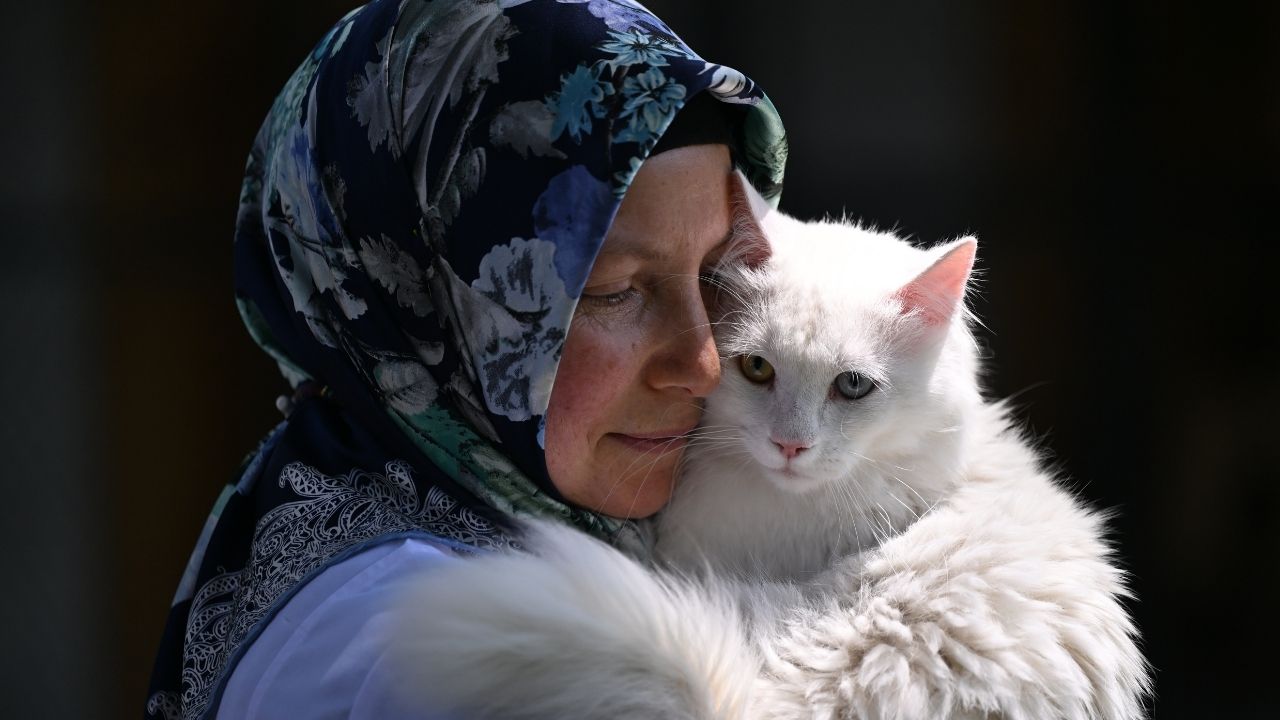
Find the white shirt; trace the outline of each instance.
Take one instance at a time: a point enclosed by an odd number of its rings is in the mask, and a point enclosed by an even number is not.
[[[402,539],[376,545],[329,567],[303,586],[272,618],[232,672],[218,707],[218,720],[317,720],[323,718],[359,720],[443,720],[443,716],[408,707],[390,681],[388,649],[395,631],[391,613],[406,582],[456,559],[423,539]]]

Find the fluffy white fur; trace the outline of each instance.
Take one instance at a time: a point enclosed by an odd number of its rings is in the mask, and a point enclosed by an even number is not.
[[[433,707],[481,718],[884,718],[1127,719],[1143,717],[1149,675],[1124,608],[1125,584],[1104,539],[1103,518],[1056,485],[1000,406],[983,401],[978,388],[975,353],[962,301],[976,245],[968,238],[931,250],[916,249],[895,237],[836,222],[807,224],[772,213],[760,222],[774,254],[758,268],[738,267],[723,277],[727,313],[717,332],[725,359],[723,383],[710,400],[700,438],[689,447],[680,489],[655,526],[661,570],[642,565],[572,530],[547,526],[532,527],[528,554],[497,555],[459,562],[424,579],[407,600],[401,658],[411,685]],[[833,379],[844,371],[874,379],[876,388],[857,401],[834,392]],[[776,372],[770,383],[751,383],[738,368],[741,355],[765,356]],[[789,460],[777,442],[806,446]]]
[[[1150,690],[1146,664],[1135,645],[1136,631],[1118,599],[1127,596],[1122,573],[1110,561],[1100,516],[1085,509],[1037,468],[1036,458],[1008,424],[1000,406],[985,406],[973,420],[968,444],[971,454],[962,481],[951,495],[904,531],[870,552],[847,559],[823,577],[827,601],[816,609],[796,612],[762,644],[767,657],[765,688],[758,699],[766,717],[924,718],[1143,718],[1142,698]]]
[[[715,587],[685,582],[646,569],[615,550],[576,531],[553,525],[538,525],[525,538],[535,555],[496,555],[455,562],[426,576],[405,598],[407,615],[394,666],[406,674],[403,684],[441,717],[535,719],[554,718],[691,719],[743,717],[758,665],[732,596]]]

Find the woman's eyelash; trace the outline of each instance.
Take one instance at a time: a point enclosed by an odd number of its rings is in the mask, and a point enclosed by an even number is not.
[[[601,296],[593,296],[600,302],[607,305],[619,305],[625,302],[633,295],[638,292],[635,288],[628,288],[622,291]]]
[[[592,294],[584,293],[582,298],[598,308],[603,309],[609,309],[618,308],[624,305],[640,292],[632,286],[621,291],[607,294]]]

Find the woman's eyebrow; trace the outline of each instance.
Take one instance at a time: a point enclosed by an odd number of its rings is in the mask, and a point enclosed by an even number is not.
[[[643,243],[637,240],[622,237],[606,243],[598,255],[614,257],[634,257],[649,262],[657,263],[666,261],[671,259],[671,255],[667,252],[665,247],[655,247],[650,243]],[[730,228],[722,239],[709,249],[706,255],[713,255],[723,249],[732,240],[734,230]]]

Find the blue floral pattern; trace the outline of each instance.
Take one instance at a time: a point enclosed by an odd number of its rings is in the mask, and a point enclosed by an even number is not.
[[[626,79],[622,92],[625,99],[621,116],[628,121],[625,129],[615,137],[615,142],[634,142],[645,147],[652,147],[662,129],[666,127],[685,98],[686,90],[684,86],[672,79],[665,76],[659,68],[652,67],[637,75]]]
[[[606,62],[613,67],[627,66],[640,64],[655,68],[669,65],[665,57],[670,56],[688,57],[680,47],[663,38],[637,30],[632,29],[623,32],[609,31],[610,40],[601,45],[602,50],[615,56]]]
[[[551,129],[552,137],[557,138],[566,131],[576,141],[580,141],[582,132],[590,132],[594,120],[604,117],[606,111],[603,102],[607,96],[614,94],[612,85],[601,81],[595,69],[579,66],[561,78],[561,88],[548,99],[548,104],[554,107],[554,119]]]
[[[622,545],[634,531],[629,524],[563,503],[547,475],[542,447],[549,396],[575,304],[611,221],[634,175],[680,109],[700,92],[744,107],[735,155],[762,195],[777,198],[786,154],[785,136],[771,104],[745,75],[699,58],[660,20],[630,0],[375,0],[342,18],[298,67],[274,103],[254,142],[246,168],[234,244],[237,306],[252,337],[276,362],[297,393],[285,425],[253,455],[238,483],[228,488],[190,565],[192,572],[172,609],[153,680],[149,717],[206,718],[215,711],[221,684],[257,627],[293,590],[340,555],[395,536],[415,533],[484,548],[509,544],[513,517],[553,518]],[[321,537],[304,548],[279,542]]]

